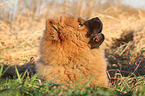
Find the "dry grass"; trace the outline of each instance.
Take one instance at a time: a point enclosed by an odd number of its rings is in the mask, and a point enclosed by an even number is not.
[[[80,16],[86,19],[91,18],[96,16],[100,18],[104,25],[103,33],[104,33],[106,38],[105,42],[103,46],[106,51],[106,57],[108,61],[108,74],[110,77],[110,79],[114,79],[115,75],[119,73],[123,76],[127,76],[131,74],[131,72],[135,72],[137,76],[145,75],[144,67],[145,69],[145,14],[144,10],[128,8],[130,7],[120,5],[120,3],[111,3],[115,0],[107,0],[105,4],[101,4],[101,0],[92,0],[91,2],[88,0],[72,0],[72,2],[68,0],[62,0],[60,3],[56,0],[46,1],[40,0],[33,0],[33,2],[25,2],[25,0],[18,1],[18,9],[17,14],[11,14],[4,9],[4,3],[0,3],[2,9],[1,14],[2,12],[0,23],[0,63],[5,64],[19,65],[23,65],[24,63],[28,63],[31,57],[35,57],[34,58],[36,62],[39,57],[38,48],[40,39],[42,35],[43,30],[45,27],[45,22],[46,18],[58,16],[64,14],[72,14],[76,16]],[[45,4],[44,8],[40,8],[41,4]],[[20,8],[22,4],[25,6]],[[12,11],[15,12],[15,10]]]

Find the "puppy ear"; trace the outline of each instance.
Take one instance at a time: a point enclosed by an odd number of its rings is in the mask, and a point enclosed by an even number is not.
[[[58,22],[56,20],[52,19],[47,19],[46,24],[46,29],[48,29],[48,30],[55,27],[57,29]]]
[[[44,37],[48,39],[46,40],[57,41],[59,39],[58,36],[58,22],[56,20],[52,19],[47,19],[46,23],[46,27],[44,31]]]

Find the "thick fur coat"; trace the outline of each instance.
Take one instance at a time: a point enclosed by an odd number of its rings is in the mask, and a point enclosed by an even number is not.
[[[106,73],[106,68],[107,64],[105,60],[104,53],[104,52],[100,47],[100,46],[104,40],[104,35],[101,33],[102,29],[102,23],[99,18],[94,18],[86,21],[81,18],[77,18],[72,16],[62,16],[56,19],[48,19],[46,22],[46,28],[44,31],[43,36],[41,40],[40,47],[40,60],[37,62],[36,67],[37,72],[40,72],[40,78],[44,79],[45,80],[49,80],[55,78],[57,78],[52,82],[61,83],[65,83],[67,82],[71,83],[78,79],[83,78],[80,82],[83,84],[87,81],[89,77],[94,78],[90,84],[90,85],[94,85],[107,86],[108,84],[108,79]]]

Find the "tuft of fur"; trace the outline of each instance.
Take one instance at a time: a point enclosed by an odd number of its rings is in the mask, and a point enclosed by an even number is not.
[[[86,21],[81,18],[77,18],[72,16],[62,16],[58,18],[54,20],[55,19],[48,19],[46,22],[46,28],[44,31],[43,37],[42,37],[40,45],[40,58],[36,65],[36,71],[41,73],[40,74],[40,78],[44,79],[45,80],[49,80],[55,78],[57,78],[52,82],[60,83],[64,83],[68,82],[71,83],[78,79],[80,79],[83,75],[83,79],[81,81],[82,85],[83,84],[87,81],[89,76],[94,78],[91,83],[90,85],[94,85],[107,86],[108,84],[108,80],[106,72],[106,68],[107,64],[105,60],[104,53],[104,51],[99,47],[102,43],[104,40],[104,35],[101,33],[102,29],[102,22],[98,19],[100,18],[94,18]]]

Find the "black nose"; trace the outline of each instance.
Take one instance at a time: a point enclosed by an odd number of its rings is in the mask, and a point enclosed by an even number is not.
[[[100,20],[97,16],[96,19]]]
[[[98,20],[101,22],[102,22],[98,17],[94,18]]]

